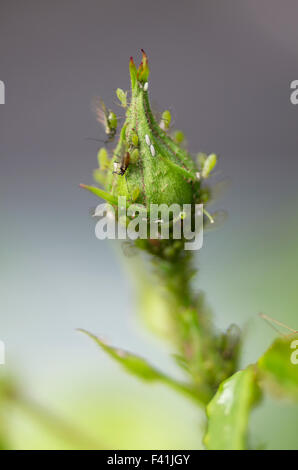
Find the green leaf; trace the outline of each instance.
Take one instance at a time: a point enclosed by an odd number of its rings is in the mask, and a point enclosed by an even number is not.
[[[173,379],[152,366],[144,359],[138,356],[119,348],[112,347],[98,337],[83,329],[79,329],[77,330],[85,334],[95,341],[98,346],[103,350],[112,358],[118,362],[126,371],[143,380],[149,382],[161,382],[180,392],[184,393],[193,399],[200,402],[200,395],[190,385],[182,383]]]
[[[298,399],[298,334],[287,337],[276,339],[272,345],[258,361],[258,377],[261,386],[272,393],[277,396],[284,396],[297,401]]]
[[[222,383],[214,397],[207,406],[208,426],[204,442],[207,448],[211,450],[244,450],[246,446],[247,430],[249,414],[253,405],[260,396],[258,387],[256,381],[256,376],[254,368],[250,367],[244,370],[239,371]]]
[[[99,188],[82,184],[80,184],[80,188],[81,187],[84,189],[86,189],[96,195],[96,196],[105,200],[113,205],[118,205],[118,198],[107,192]]]

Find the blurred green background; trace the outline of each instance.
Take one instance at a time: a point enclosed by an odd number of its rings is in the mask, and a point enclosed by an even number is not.
[[[87,447],[137,449],[200,449],[204,417],[192,403],[160,385],[148,385],[128,376],[88,339],[76,331],[80,326],[103,336],[113,344],[144,356],[161,369],[180,378],[170,356],[171,350],[146,330],[138,313],[131,276],[117,242],[97,241],[89,211],[98,202],[77,187],[80,182],[91,183],[91,173],[96,164],[97,143],[86,141],[87,137],[104,138],[89,108],[92,98],[98,95],[116,109],[115,88],[128,88],[128,58],[142,47],[148,52],[151,67],[150,90],[157,109],[171,108],[176,126],[185,130],[191,151],[217,152],[220,156],[218,179],[228,176],[231,180],[230,188],[216,204],[229,212],[229,218],[222,228],[205,236],[203,249],[196,255],[199,271],[193,287],[204,291],[218,327],[224,329],[233,321],[244,328],[243,365],[254,362],[269,345],[276,334],[256,314],[262,312],[298,329],[297,250],[297,169],[297,108],[290,103],[290,82],[298,78],[297,52],[298,36],[296,22],[298,6],[293,0],[277,1],[166,1],[159,3],[129,0],[125,2],[83,0],[42,3],[32,0],[23,3],[4,0],[1,7],[0,30],[0,79],[6,83],[6,104],[0,107],[0,193],[1,229],[0,338],[6,344],[6,365],[0,367],[0,373],[14,376],[21,390],[35,403],[42,405],[47,411],[42,413],[31,406],[11,404],[3,406],[0,416],[9,447],[14,449],[75,448]],[[250,426],[253,446],[277,449],[298,449],[297,406],[268,399],[253,412]]]

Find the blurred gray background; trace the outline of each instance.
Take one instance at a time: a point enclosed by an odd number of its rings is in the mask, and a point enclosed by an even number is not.
[[[226,0],[102,1],[96,0],[28,1],[0,0],[0,78],[6,84],[6,104],[0,107],[0,192],[1,228],[0,338],[7,344],[7,367],[20,374],[31,394],[59,408],[59,395],[80,387],[91,378],[103,390],[113,384],[124,383],[123,390],[142,398],[144,392],[170,410],[179,408],[181,401],[157,387],[146,393],[144,386],[128,378],[87,340],[74,330],[83,327],[108,337],[112,343],[142,354],[166,370],[176,373],[165,348],[143,328],[135,312],[132,289],[124,264],[120,264],[113,242],[100,242],[94,236],[94,224],[88,212],[97,201],[78,187],[80,182],[91,183],[98,145],[86,137],[104,138],[91,110],[92,99],[100,95],[107,104],[117,110],[115,91],[117,87],[129,89],[128,60],[132,54],[139,63],[141,47],[148,53],[150,64],[150,95],[157,109],[172,109],[176,127],[185,130],[191,151],[217,152],[220,156],[219,171],[231,179],[231,186],[219,204],[230,213],[222,229],[205,237],[204,246],[198,256],[200,272],[194,288],[204,290],[219,327],[225,328],[233,321],[248,328],[243,363],[254,362],[275,335],[256,316],[262,311],[297,328],[297,191],[298,106],[290,104],[290,82],[298,78],[297,46],[298,42],[298,3],[294,0]],[[298,416],[293,407],[280,405],[270,405],[252,421],[261,436],[272,447],[298,447],[295,435],[285,437],[273,428],[279,422],[280,430],[295,426]],[[190,404],[183,411],[195,433],[194,409]]]

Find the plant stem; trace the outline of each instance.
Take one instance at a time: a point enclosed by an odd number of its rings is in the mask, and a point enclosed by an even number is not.
[[[177,350],[176,360],[179,365],[188,372],[193,387],[202,401],[206,405],[214,395],[220,382],[233,373],[236,366],[236,353],[226,357],[224,347],[226,335],[219,335],[215,332],[201,294],[197,296],[192,290],[191,280],[195,272],[193,268],[193,254],[188,251],[180,250],[177,255],[169,259],[159,256],[154,256],[153,261],[156,273],[165,288],[171,309],[171,319],[174,332],[174,343]]]

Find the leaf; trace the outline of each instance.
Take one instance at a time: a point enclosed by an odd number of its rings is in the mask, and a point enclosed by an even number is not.
[[[119,348],[112,347],[98,337],[83,329],[79,329],[77,330],[85,334],[95,341],[97,345],[107,353],[111,357],[115,360],[128,372],[147,382],[160,382],[165,384],[176,390],[185,394],[197,401],[201,402],[199,393],[190,386],[190,385],[182,383],[173,379],[157,369],[156,369],[144,359],[138,356]]]
[[[96,195],[96,196],[101,198],[109,202],[113,205],[118,205],[118,198],[109,193],[99,188],[82,184],[80,184],[80,188],[81,187],[84,189],[86,189]]]
[[[280,396],[284,396],[292,399],[298,401],[298,334],[276,339],[272,345],[258,361],[258,377],[261,386],[275,395]]]
[[[251,367],[244,370],[239,371],[221,384],[216,394],[207,406],[208,426],[204,442],[206,446],[209,450],[244,450],[246,447],[247,429],[250,410],[260,396],[256,380],[255,370]]]

